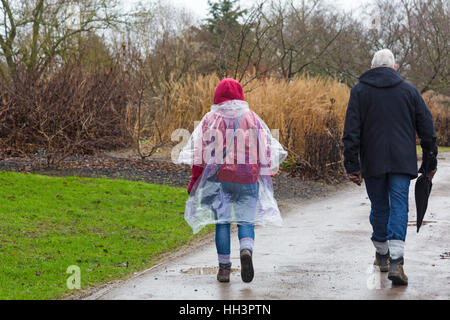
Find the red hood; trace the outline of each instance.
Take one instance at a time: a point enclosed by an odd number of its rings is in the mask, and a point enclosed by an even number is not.
[[[239,82],[235,80],[230,78],[226,78],[219,83],[216,89],[214,97],[214,104],[219,104],[227,101],[234,100],[244,100],[244,95],[242,86]]]

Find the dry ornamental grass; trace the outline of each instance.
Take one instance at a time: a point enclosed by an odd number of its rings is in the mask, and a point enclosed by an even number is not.
[[[244,87],[246,98],[251,107],[267,124],[272,129],[278,129],[280,141],[290,154],[289,159],[284,167],[294,174],[299,173],[302,177],[321,178],[327,178],[332,174],[339,173],[342,163],[341,138],[346,108],[349,96],[349,88],[333,79],[310,78],[304,76],[291,81],[281,80],[273,78],[253,81]],[[205,113],[209,111],[211,106],[215,88],[220,79],[214,75],[207,76],[189,77],[183,81],[172,84],[172,95],[166,99],[169,103],[160,109],[154,120],[162,130],[162,135],[165,139],[169,138],[174,130],[181,128],[187,129],[192,132],[195,121],[199,121]],[[160,139],[155,127],[150,135],[155,139]]]
[[[442,147],[450,147],[450,97],[445,96],[432,91],[427,91],[423,96],[424,99],[427,105],[430,109],[433,115],[434,122],[438,138],[438,145]]]
[[[302,178],[323,179],[327,181],[333,181],[343,173],[342,145],[341,140],[350,90],[346,85],[341,83],[336,79],[311,78],[305,75],[289,81],[282,79],[270,78],[255,80],[247,84],[244,88],[246,99],[252,108],[267,124],[270,129],[279,129],[279,139],[282,144],[289,152],[289,157],[283,165],[284,169]],[[161,130],[161,134],[168,142],[173,131],[179,128],[187,129],[192,132],[195,121],[201,120],[202,116],[209,111],[213,102],[214,90],[221,79],[215,75],[188,77],[181,81],[171,83],[171,93],[161,105],[153,120]],[[424,95],[425,101],[432,111],[438,136],[438,142],[440,146],[450,146],[450,107],[449,98],[429,92]],[[150,136],[154,139],[159,138],[155,128],[147,128]],[[149,143],[157,143],[150,138]]]

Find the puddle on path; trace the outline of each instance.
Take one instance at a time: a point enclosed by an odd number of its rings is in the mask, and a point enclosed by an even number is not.
[[[217,274],[218,270],[218,267],[200,267],[196,268],[182,269],[180,272],[184,274],[203,275],[213,275]],[[241,270],[237,268],[233,268],[232,267],[231,272],[237,272]]]
[[[425,220],[422,222],[422,226],[429,224],[433,224],[438,222],[436,221],[431,221]],[[408,226],[417,226],[417,222],[415,221],[409,221],[408,224]]]
[[[444,253],[440,255],[440,259],[450,259],[450,252],[444,252]]]

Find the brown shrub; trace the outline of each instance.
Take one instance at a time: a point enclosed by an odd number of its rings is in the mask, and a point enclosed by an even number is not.
[[[423,96],[425,102],[432,112],[435,126],[438,138],[438,146],[450,146],[450,97],[439,94],[433,91],[427,91]]]
[[[103,150],[126,146],[130,144],[130,138],[127,130],[126,121],[127,88],[118,69],[110,68],[93,73],[85,71],[79,63],[71,63],[64,66],[57,72],[47,78],[34,82],[29,80],[25,71],[19,70],[15,79],[9,83],[0,83],[0,149],[5,156],[26,156],[45,149],[48,164],[54,164],[71,155],[78,154],[92,154],[99,150]]]

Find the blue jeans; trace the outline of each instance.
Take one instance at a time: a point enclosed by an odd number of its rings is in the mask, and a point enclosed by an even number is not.
[[[253,220],[255,219],[259,189],[259,183],[244,184],[228,182],[221,182],[222,189],[224,194],[221,205],[216,212],[216,218],[218,222],[216,225],[216,246],[220,263],[228,263],[230,258],[231,249],[230,226],[230,222],[233,220],[231,211],[233,206],[235,215],[235,219],[238,225],[238,234],[240,242],[240,249],[248,249],[253,251],[253,244],[255,236]]]
[[[409,205],[408,200],[411,177],[409,175],[393,174],[386,174],[381,176],[366,178],[365,181],[367,192],[371,202],[371,209],[370,222],[373,228],[372,240],[380,242],[384,242],[388,240],[400,240],[405,241],[407,230]]]
[[[230,255],[231,249],[230,224],[216,224],[216,234],[215,238],[216,242],[216,246],[218,255]],[[254,224],[238,224],[238,236],[240,241],[246,239],[250,239],[255,240]]]

